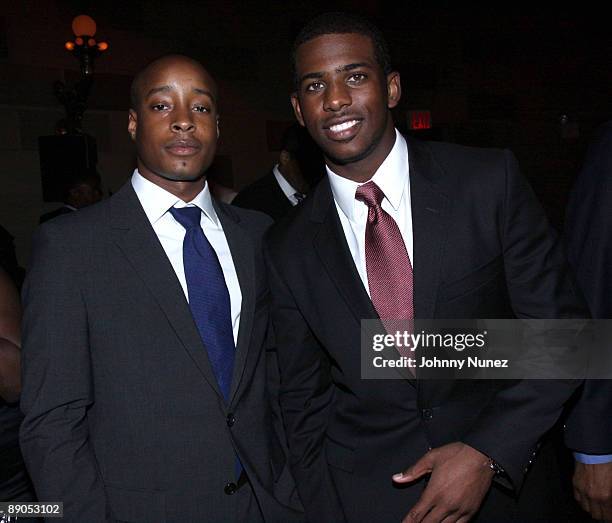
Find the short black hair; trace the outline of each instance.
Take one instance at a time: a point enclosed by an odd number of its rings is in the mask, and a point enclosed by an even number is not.
[[[317,16],[306,24],[300,31],[294,41],[292,49],[292,64],[294,87],[298,87],[296,60],[298,48],[303,44],[317,37],[332,34],[346,34],[350,33],[359,34],[370,38],[374,48],[375,58],[385,75],[393,71],[388,45],[381,31],[375,25],[365,18],[355,14],[343,12],[328,12]]]

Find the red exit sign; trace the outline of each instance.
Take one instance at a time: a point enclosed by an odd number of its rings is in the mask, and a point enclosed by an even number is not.
[[[418,130],[431,129],[432,126],[431,121],[431,112],[428,110],[413,110],[408,112],[408,122],[410,130]]]

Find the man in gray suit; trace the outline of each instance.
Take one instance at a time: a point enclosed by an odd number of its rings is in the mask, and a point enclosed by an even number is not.
[[[300,518],[294,499],[271,403],[265,389],[267,356],[264,345],[268,322],[268,291],[263,273],[260,239],[271,220],[255,212],[231,207],[212,200],[204,174],[214,157],[218,135],[218,94],[215,82],[199,63],[182,56],[166,56],[150,64],[134,79],[128,129],[137,149],[137,167],[130,181],[109,200],[42,225],[36,234],[31,265],[25,286],[23,422],[20,441],[40,500],[64,502],[64,521],[91,523],[113,521],[147,522],[215,522],[290,521]]]

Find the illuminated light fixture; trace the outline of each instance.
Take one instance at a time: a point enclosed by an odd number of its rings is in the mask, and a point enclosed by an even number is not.
[[[82,122],[84,113],[87,108],[87,101],[94,79],[94,62],[99,55],[109,49],[109,44],[103,41],[99,41],[94,37],[97,31],[96,22],[90,17],[86,15],[78,15],[72,22],[72,28],[75,38],[64,43],[64,48],[79,60],[81,74],[81,78],[72,85],[68,85],[61,81],[55,81],[53,87],[55,96],[65,108],[66,116],[58,121],[56,125],[56,134],[65,135],[77,135],[84,134]]]
[[[97,29],[96,22],[92,18],[87,15],[78,15],[73,19],[72,26],[73,33],[77,36],[81,36],[86,35],[91,37],[95,36]]]
[[[74,41],[69,41],[65,43],[65,48],[76,56],[79,60],[83,77],[89,77],[93,75],[94,71],[94,63],[95,59],[99,54],[108,50],[109,46],[108,42],[97,42],[94,36],[97,30],[96,22],[92,18],[87,15],[79,15],[74,18],[72,24],[72,29],[75,35]]]

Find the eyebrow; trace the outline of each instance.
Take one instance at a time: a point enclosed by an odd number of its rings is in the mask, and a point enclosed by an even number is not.
[[[162,92],[167,92],[173,89],[171,85],[165,85],[153,88],[148,91],[145,96],[145,99],[155,94]],[[205,89],[199,88],[192,88],[195,93],[208,96],[213,101],[215,101],[215,96],[209,91]]]
[[[369,68],[372,65],[367,62],[358,62],[344,65],[333,70],[336,73],[347,72],[355,69],[365,67]],[[300,78],[300,82],[310,79],[319,79],[323,77],[325,73],[323,72],[312,72],[304,75]]]

